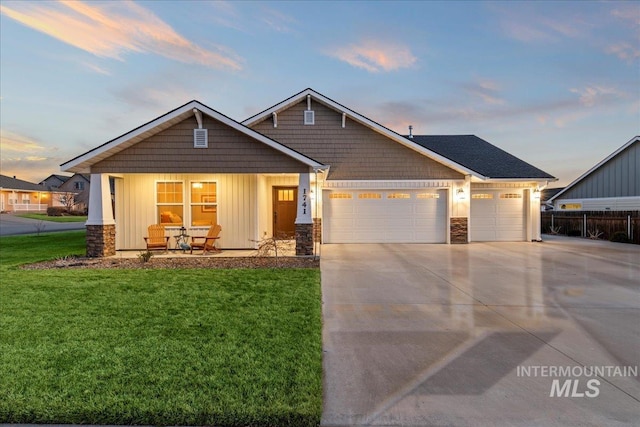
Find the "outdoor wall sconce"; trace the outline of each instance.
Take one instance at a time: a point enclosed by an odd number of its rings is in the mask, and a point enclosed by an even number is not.
[[[533,197],[535,200],[539,200],[541,197],[540,191],[539,188],[536,187],[533,191]]]
[[[457,197],[459,200],[463,200],[466,199],[466,195],[464,189],[462,188],[458,188],[456,193]]]

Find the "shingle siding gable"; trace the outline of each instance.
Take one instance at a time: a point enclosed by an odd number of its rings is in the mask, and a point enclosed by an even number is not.
[[[208,128],[209,148],[194,148],[193,138],[194,120],[189,118],[97,163],[92,166],[92,173],[164,173],[169,172],[182,173],[186,172],[199,173],[292,173],[308,171],[308,167],[296,160],[206,115],[203,119],[203,128]]]
[[[276,114],[278,126],[274,128],[271,116],[253,125],[253,129],[276,140],[286,146],[331,167],[328,179],[337,180],[381,180],[404,179],[461,179],[463,175],[436,161],[428,158],[398,143],[347,117],[346,126],[342,128],[342,113],[331,108],[314,99],[311,104],[311,108],[315,113],[315,125],[303,125],[303,115],[307,107],[306,99]]]

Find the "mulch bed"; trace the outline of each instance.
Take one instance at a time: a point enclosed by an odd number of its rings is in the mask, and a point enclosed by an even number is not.
[[[70,268],[75,269],[177,269],[199,268],[220,269],[251,268],[255,269],[270,268],[319,268],[319,259],[312,257],[279,257],[276,262],[276,257],[232,257],[228,258],[216,257],[200,257],[152,258],[146,263],[137,258],[98,258],[76,257],[67,257],[60,259],[41,262],[22,266],[22,269],[31,270]]]

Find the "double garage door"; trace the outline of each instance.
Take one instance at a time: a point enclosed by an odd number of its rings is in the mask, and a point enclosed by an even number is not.
[[[329,243],[446,243],[447,213],[447,190],[348,190],[325,190],[323,204],[323,242]]]
[[[520,188],[516,190],[473,190],[471,197],[471,215],[470,236],[473,241],[525,241],[525,209],[523,192]]]

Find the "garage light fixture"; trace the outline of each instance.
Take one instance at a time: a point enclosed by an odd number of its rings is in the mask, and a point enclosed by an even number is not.
[[[457,197],[459,200],[463,200],[466,199],[466,195],[464,189],[462,188],[458,188],[456,193]]]
[[[537,186],[533,191],[533,198],[537,200],[539,200],[541,197],[541,193],[539,188]]]

